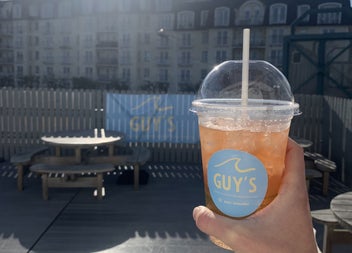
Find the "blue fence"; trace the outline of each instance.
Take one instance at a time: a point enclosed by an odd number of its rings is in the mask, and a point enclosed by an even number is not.
[[[182,95],[162,94],[158,95],[148,94],[126,94],[108,93],[106,99],[106,128],[109,130],[123,131],[126,135],[126,141],[131,142],[157,142],[180,143],[195,143],[199,141],[199,135],[196,115],[189,111],[191,104],[195,97],[194,95]]]

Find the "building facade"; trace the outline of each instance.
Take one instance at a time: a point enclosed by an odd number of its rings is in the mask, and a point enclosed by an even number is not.
[[[166,88],[171,92],[187,91],[195,89],[212,67],[223,61],[231,59],[242,59],[242,30],[247,27],[251,28],[251,42],[250,59],[267,60],[280,68],[282,64],[283,37],[291,33],[291,24],[306,12],[313,9],[350,8],[348,0],[299,0],[295,1],[285,0],[117,0],[10,0],[0,2],[0,86],[12,85],[21,87],[24,83],[44,87],[53,82],[56,86],[71,87],[73,78],[82,78],[102,84],[123,84],[132,90],[145,89],[156,84]],[[305,15],[296,30],[296,34],[342,33],[351,31],[351,18],[338,11],[332,11]]]

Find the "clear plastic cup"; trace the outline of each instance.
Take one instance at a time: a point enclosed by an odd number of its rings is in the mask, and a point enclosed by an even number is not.
[[[276,196],[279,189],[284,168],[285,155],[290,125],[293,116],[299,114],[299,105],[294,100],[289,83],[285,77],[276,67],[265,61],[249,61],[248,100],[243,101],[241,97],[242,91],[242,61],[226,61],[213,69],[204,80],[201,86],[196,100],[192,102],[191,110],[198,115],[205,191],[206,206],[215,212],[219,214],[234,218],[242,218],[250,215],[269,204]],[[214,243],[224,248],[229,248],[216,238],[210,237]]]

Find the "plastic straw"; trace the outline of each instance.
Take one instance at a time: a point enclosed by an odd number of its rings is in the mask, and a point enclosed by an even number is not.
[[[241,102],[242,106],[247,106],[248,102],[248,93],[249,65],[249,59],[250,39],[250,28],[249,30],[248,28],[243,30],[243,43],[242,62],[242,85]]]

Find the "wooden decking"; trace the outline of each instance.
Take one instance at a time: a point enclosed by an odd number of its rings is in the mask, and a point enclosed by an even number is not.
[[[30,174],[25,176],[26,186],[23,192],[17,192],[16,187],[16,170],[9,164],[5,163],[0,165],[0,253],[19,253],[26,252],[30,253],[97,252],[119,252],[123,253],[146,252],[190,252],[194,253],[213,252],[229,252],[214,246],[195,226],[192,217],[192,211],[193,207],[204,202],[201,168],[195,165],[147,165],[143,167],[150,175],[148,184],[141,186],[139,191],[134,191],[133,185],[117,185],[116,181],[119,173],[130,168],[120,167],[119,171],[106,175],[104,184],[107,196],[101,201],[97,201],[93,195],[93,189],[53,189],[50,194],[50,201],[43,201],[41,195],[41,185],[40,178]],[[327,197],[322,195],[320,181],[312,181],[310,198],[312,209],[327,208],[332,197],[349,189],[335,180],[332,180]],[[316,224],[318,243],[322,243],[322,228]],[[340,253],[351,252],[351,247],[339,247],[335,252]]]

